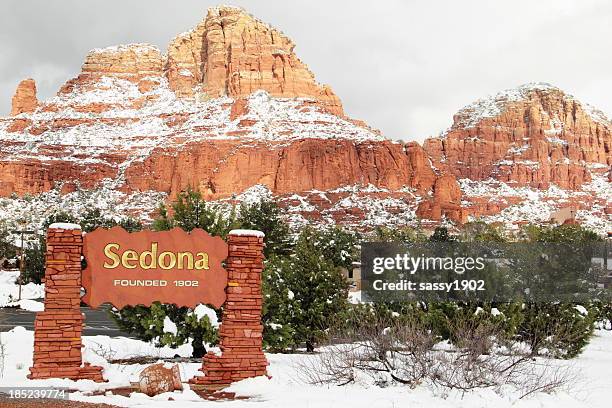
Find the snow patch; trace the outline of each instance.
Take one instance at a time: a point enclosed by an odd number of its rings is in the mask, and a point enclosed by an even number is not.
[[[251,236],[263,238],[266,235],[261,231],[254,230],[240,229],[234,229],[229,232],[229,235],[240,236]]]
[[[193,312],[199,320],[207,316],[210,322],[213,327],[218,328],[220,324],[215,310],[203,304],[198,304],[193,311]]]
[[[81,230],[81,226],[79,224],[69,223],[53,223],[49,225],[50,230],[51,229],[74,230]]]
[[[14,306],[22,307],[22,305],[28,310],[41,307],[30,302],[36,299],[40,299],[44,298],[45,291],[43,284],[28,283],[21,286],[21,301],[17,300],[19,296],[19,286],[16,281],[20,275],[19,271],[0,271],[0,307]]]
[[[176,324],[167,316],[165,316],[163,322],[163,332],[166,333],[170,333],[174,335],[178,335],[178,329]]]

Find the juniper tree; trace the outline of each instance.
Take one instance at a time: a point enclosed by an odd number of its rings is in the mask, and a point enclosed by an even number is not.
[[[126,307],[120,310],[113,310],[111,315],[120,329],[130,332],[140,339],[147,341],[153,341],[159,346],[168,346],[175,348],[190,341],[193,348],[192,357],[203,357],[206,352],[205,344],[216,344],[218,339],[216,329],[208,316],[200,316],[192,310],[186,307],[177,307],[176,305],[162,304],[155,301],[149,308],[142,305]],[[167,317],[176,325],[176,332],[164,331],[164,322]]]
[[[265,243],[264,254],[267,258],[273,255],[279,256],[288,254],[291,249],[292,243],[289,226],[283,218],[281,209],[276,202],[270,199],[265,199],[250,205],[245,204],[241,205],[238,218],[238,223],[241,228],[258,230],[264,232],[265,236]]]
[[[186,231],[191,231],[197,228],[203,229],[212,235],[216,235],[225,238],[230,230],[239,226],[234,210],[227,214],[219,208],[215,207],[204,200],[200,192],[189,187],[186,191],[180,193],[171,206],[172,214],[170,214],[165,204],[160,205],[159,212],[159,217],[153,222],[153,229],[158,231],[167,230],[178,227]]]
[[[6,258],[8,259],[16,257],[16,248],[14,244],[11,239],[10,232],[7,226],[3,222],[0,226],[0,258]]]
[[[590,341],[598,315],[597,310],[599,306],[589,301],[580,304],[564,301],[554,303],[530,302],[525,305],[522,312],[523,320],[518,330],[518,339],[530,345],[534,354],[544,352],[555,357],[572,358],[579,354]],[[523,230],[526,242],[534,242],[545,245],[550,244],[562,245],[562,252],[551,250],[547,257],[543,259],[539,249],[534,249],[541,265],[541,274],[546,278],[583,286],[589,283],[583,277],[591,268],[589,246],[601,242],[601,238],[593,232],[578,225],[564,225],[555,227],[529,226]]]
[[[267,349],[275,351],[281,351],[295,347],[295,342],[296,332],[294,327],[296,322],[293,319],[296,310],[299,306],[295,298],[295,294],[290,287],[294,280],[289,278],[287,275],[293,273],[291,266],[289,257],[279,256],[272,254],[266,261],[262,279],[262,290],[264,297],[263,301],[262,322],[264,327],[263,338],[264,345]]]
[[[318,341],[330,326],[333,320],[338,314],[346,312],[348,305],[348,282],[342,274],[339,266],[335,264],[325,256],[324,241],[316,231],[310,228],[305,228],[298,238],[293,256],[284,265],[285,267],[282,276],[292,294],[292,308],[289,315],[291,326],[294,331],[294,345],[305,344],[307,351],[312,352]]]
[[[396,228],[391,228],[383,226],[377,226],[372,235],[374,241],[386,242],[405,243],[423,242],[427,241],[427,237],[421,228],[415,228],[407,226]]]

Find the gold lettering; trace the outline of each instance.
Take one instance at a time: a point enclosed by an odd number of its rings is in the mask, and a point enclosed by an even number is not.
[[[187,258],[187,265],[186,269],[191,270],[194,268],[194,261],[193,254],[190,252],[179,252],[177,256],[178,260],[178,266],[177,264],[178,269],[183,269],[184,267],[184,259]]]
[[[120,261],[119,257],[116,253],[112,252],[112,248],[116,250],[120,247],[119,244],[114,243],[110,243],[105,246],[104,251],[105,256],[114,262],[110,263],[104,262],[103,267],[107,269],[111,269],[115,268],[119,265]]]
[[[139,259],[140,267],[144,269],[157,269],[157,259],[158,243],[154,241],[151,245],[151,251],[143,251],[140,255]],[[147,264],[147,256],[151,260]]]
[[[170,252],[162,252],[159,256],[159,267],[163,269],[173,269],[176,264],[176,256],[174,253]],[[169,261],[170,262],[166,263],[165,259],[169,257]]]
[[[141,253],[134,250],[130,250],[120,253],[120,244],[116,243],[109,243],[104,248],[104,255],[110,260],[104,262],[103,267],[106,269],[113,269],[121,265],[128,269],[135,269],[139,267],[144,270],[160,268],[166,270],[176,268],[181,270],[185,269],[190,270],[209,270],[209,257],[207,252],[199,252],[194,255],[192,252],[185,251],[176,253],[167,251],[162,252],[158,255],[159,246],[158,242],[152,242],[150,250],[146,250]]]
[[[130,250],[126,250],[123,254],[121,258],[122,265],[126,268],[129,269],[134,269],[138,266],[137,265],[136,263],[130,263],[134,261],[138,261],[138,254],[136,251]]]
[[[201,270],[203,269],[208,270],[209,268],[209,261],[208,254],[203,252],[198,252],[196,255],[198,258],[195,263],[195,269],[197,270]]]

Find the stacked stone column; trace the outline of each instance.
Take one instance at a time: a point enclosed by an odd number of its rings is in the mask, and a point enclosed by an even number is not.
[[[30,370],[29,379],[61,378],[80,379],[88,379],[100,382],[104,381],[101,367],[92,366],[87,363],[82,367],[82,341],[81,337],[84,317],[80,310],[81,272],[81,258],[83,242],[80,226],[73,224],[52,224],[47,232],[46,265],[44,282],[45,290],[44,311],[36,314],[35,323],[33,366]]]
[[[261,283],[263,267],[263,232],[248,230],[235,230],[230,232],[228,239],[229,252],[226,267],[228,274],[227,300],[224,305],[221,325],[219,330],[221,355],[219,356],[211,352],[204,356],[202,371],[205,375],[193,377],[189,382],[210,389],[220,389],[236,381],[267,374],[266,368],[268,364],[262,349],[262,341],[263,327],[261,322],[262,304]]]

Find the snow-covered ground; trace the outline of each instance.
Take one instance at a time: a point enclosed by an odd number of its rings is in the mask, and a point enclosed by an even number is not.
[[[9,306],[14,307],[20,307],[21,309],[33,311],[39,311],[43,310],[43,304],[34,300],[44,298],[44,285],[40,284],[30,283],[21,286],[21,301],[18,301],[19,295],[19,287],[15,282],[19,275],[19,271],[0,271],[0,307],[5,307]]]
[[[434,391],[422,385],[414,389],[403,386],[391,386],[383,388],[365,382],[344,386],[315,386],[306,383],[301,369],[305,360],[316,357],[300,354],[268,354],[270,378],[262,377],[242,381],[233,385],[227,390],[248,398],[244,400],[217,402],[203,400],[186,386],[183,392],[165,393],[152,398],[136,392],[127,397],[110,394],[94,396],[86,395],[94,391],[129,385],[129,381],[135,381],[145,365],[131,365],[109,364],[108,360],[148,355],[162,358],[176,355],[187,356],[191,353],[191,346],[183,346],[175,350],[166,347],[159,349],[142,341],[104,336],[84,336],[84,360],[104,366],[104,376],[110,381],[105,384],[97,384],[90,381],[50,380],[27,380],[28,369],[32,361],[33,332],[17,327],[8,332],[0,333],[0,338],[4,346],[4,355],[0,364],[1,371],[0,386],[45,386],[66,387],[79,390],[70,398],[90,402],[108,403],[126,407],[140,407],[153,408],[170,407],[183,408],[226,405],[233,407],[341,407],[348,406],[352,408],[399,407],[512,407],[571,408],[582,407],[601,408],[609,406],[609,392],[612,388],[612,331],[598,331],[582,355],[568,362],[559,361],[555,364],[569,364],[579,381],[570,388],[550,395],[541,392],[523,400],[510,391],[481,390],[464,393]],[[180,371],[184,380],[198,373],[199,363],[180,363]]]

